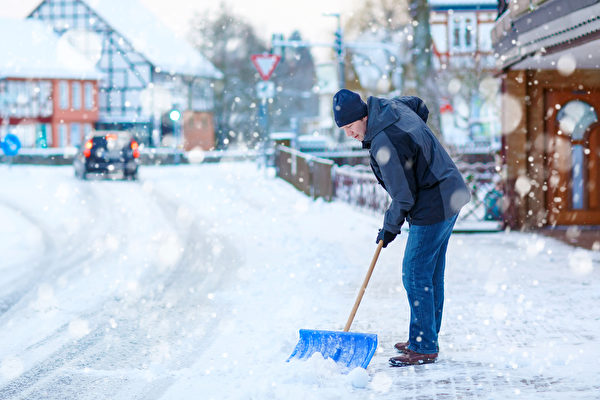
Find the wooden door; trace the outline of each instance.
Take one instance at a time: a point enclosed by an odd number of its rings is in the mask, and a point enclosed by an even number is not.
[[[561,225],[600,225],[600,91],[589,92],[557,91],[546,91],[545,101],[546,117],[546,130],[548,137],[546,152],[546,206],[549,213],[549,223]]]

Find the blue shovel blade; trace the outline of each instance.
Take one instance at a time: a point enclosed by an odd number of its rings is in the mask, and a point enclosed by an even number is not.
[[[351,369],[358,367],[366,368],[373,356],[377,347],[377,335],[361,333],[300,329],[300,339],[293,352],[287,360],[296,359],[304,360],[310,358],[314,353],[318,352],[322,354],[324,358],[330,358],[340,365],[344,366]]]

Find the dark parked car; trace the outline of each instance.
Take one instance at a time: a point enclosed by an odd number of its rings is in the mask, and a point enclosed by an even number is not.
[[[131,133],[124,131],[96,131],[92,136],[87,138],[78,152],[74,160],[75,175],[80,178],[86,179],[89,173],[107,176],[121,175],[126,179],[137,179],[139,160],[139,145]]]

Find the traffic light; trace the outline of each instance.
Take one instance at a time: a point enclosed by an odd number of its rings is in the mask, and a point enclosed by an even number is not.
[[[285,49],[284,45],[280,44],[284,41],[284,35],[279,33],[275,33],[277,34],[272,34],[271,45],[271,53],[277,55],[281,57],[280,61],[284,61],[285,53]]]
[[[172,109],[169,113],[169,117],[172,121],[176,122],[177,121],[181,118],[181,112],[177,109]]]
[[[337,29],[335,32],[335,42],[334,40],[335,50],[339,57],[343,56],[342,55],[343,49],[342,41],[343,41],[342,33],[341,29]]]

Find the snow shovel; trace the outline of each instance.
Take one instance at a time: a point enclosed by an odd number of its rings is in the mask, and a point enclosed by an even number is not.
[[[368,271],[347,322],[343,331],[331,331],[300,329],[300,339],[293,352],[290,356],[287,361],[289,361],[294,358],[299,359],[307,359],[317,352],[321,353],[324,358],[332,358],[337,364],[342,365],[350,369],[361,367],[366,369],[376,350],[377,346],[377,334],[371,334],[348,332],[352,323],[369,281],[381,250],[383,246],[383,240],[379,242]]]

